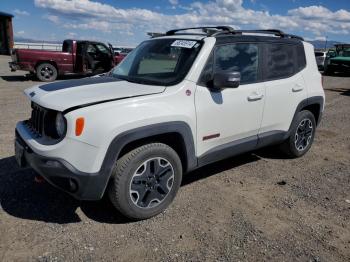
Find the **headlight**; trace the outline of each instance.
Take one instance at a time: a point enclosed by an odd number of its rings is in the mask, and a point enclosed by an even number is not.
[[[60,138],[64,136],[66,131],[66,122],[64,116],[63,117],[62,113],[58,112],[56,116],[55,123],[56,130],[57,134],[59,137]]]

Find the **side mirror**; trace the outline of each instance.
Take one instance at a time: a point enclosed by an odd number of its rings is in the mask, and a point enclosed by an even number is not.
[[[225,88],[235,88],[239,87],[241,80],[241,76],[240,72],[218,72],[214,74],[213,81],[214,88],[220,89]]]

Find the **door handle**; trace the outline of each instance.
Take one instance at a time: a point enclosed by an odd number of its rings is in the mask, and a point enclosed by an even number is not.
[[[293,92],[299,92],[303,90],[304,89],[303,86],[299,85],[301,84],[296,84],[292,89]]]
[[[248,97],[248,101],[251,102],[257,101],[262,99],[264,96],[263,94],[254,93],[249,96]]]

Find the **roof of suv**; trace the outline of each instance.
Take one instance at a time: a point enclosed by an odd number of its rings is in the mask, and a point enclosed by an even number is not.
[[[176,29],[168,31],[164,34],[156,33],[148,33],[152,38],[156,38],[160,37],[165,38],[178,38],[181,36],[182,39],[186,39],[201,40],[207,37],[215,37],[219,43],[223,43],[235,41],[253,41],[276,42],[289,42],[294,43],[299,42],[305,40],[303,38],[295,35],[287,34],[280,30],[273,29],[267,30],[235,30],[231,27],[227,26],[217,26],[213,27],[197,27]],[[193,32],[196,30],[198,32]]]

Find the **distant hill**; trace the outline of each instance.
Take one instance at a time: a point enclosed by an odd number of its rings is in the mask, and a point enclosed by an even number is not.
[[[310,43],[314,45],[315,49],[324,49],[325,47],[325,43],[326,45],[325,41],[316,40],[314,41],[309,41]],[[325,48],[329,48],[334,47],[335,44],[339,44],[341,42],[333,41],[328,41],[327,43],[327,47]]]

